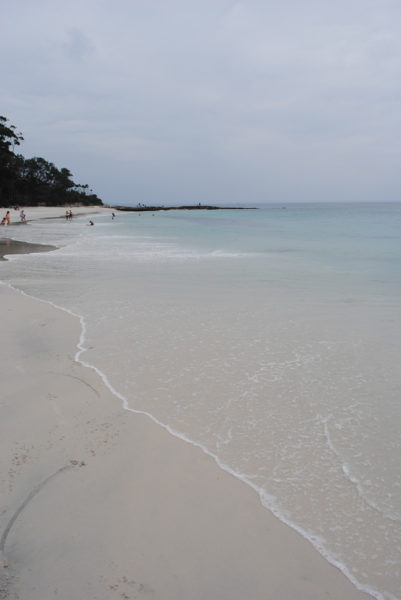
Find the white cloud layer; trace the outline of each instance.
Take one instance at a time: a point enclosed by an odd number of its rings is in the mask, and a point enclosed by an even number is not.
[[[397,0],[339,0],[335,3],[322,0],[240,0],[94,0],[62,2],[58,0],[0,0],[1,112],[24,134],[23,155],[40,156],[72,171],[77,182],[88,183],[106,203],[242,203],[308,201],[399,200],[401,127],[399,104],[401,93],[401,3]]]

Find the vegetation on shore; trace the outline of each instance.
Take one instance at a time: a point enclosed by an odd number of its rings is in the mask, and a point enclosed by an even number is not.
[[[17,132],[15,126],[9,124],[6,117],[0,115],[0,207],[6,207],[19,205],[26,206],[55,206],[68,204],[93,205],[102,205],[101,199],[89,189],[88,185],[75,184],[72,178],[72,173],[66,168],[59,169],[52,163],[41,157],[25,158],[20,154],[15,154],[15,148],[19,146],[23,140],[21,133]]]

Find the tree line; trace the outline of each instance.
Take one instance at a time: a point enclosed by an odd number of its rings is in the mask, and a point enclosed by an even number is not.
[[[15,152],[16,147],[20,146],[23,138],[14,125],[10,125],[6,117],[0,115],[0,207],[19,206],[35,206],[39,205],[54,206],[69,204],[101,205],[102,201],[90,190],[88,185],[76,184],[72,179],[72,173],[66,168],[59,169],[52,163],[40,157],[35,157],[28,159]]]

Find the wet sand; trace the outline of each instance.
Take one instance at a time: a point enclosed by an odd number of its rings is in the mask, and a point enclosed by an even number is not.
[[[52,251],[57,247],[49,245],[35,244],[24,242],[19,241],[8,238],[0,238],[0,260],[5,260],[4,257],[5,255],[16,254],[23,254]]]

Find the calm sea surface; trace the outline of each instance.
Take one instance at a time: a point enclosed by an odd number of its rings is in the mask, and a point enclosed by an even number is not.
[[[84,318],[85,330],[83,361],[98,368],[131,409],[146,412],[180,436],[202,446],[224,466],[258,490],[263,504],[309,539],[332,562],[337,565],[360,587],[383,599],[401,598],[401,204],[358,204],[265,206],[257,210],[177,211],[149,213],[119,213],[114,221],[110,216],[95,217],[95,227],[88,227],[88,217],[72,221],[46,220],[7,230],[17,239],[58,245],[61,249],[47,254],[15,256],[0,265],[0,278],[27,293],[73,311]]]

